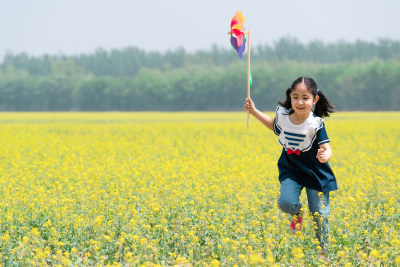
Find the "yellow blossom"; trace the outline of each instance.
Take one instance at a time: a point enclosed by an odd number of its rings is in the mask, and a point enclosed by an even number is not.
[[[305,213],[301,233],[290,236],[288,216],[278,209],[280,186],[276,164],[282,151],[275,135],[261,124],[254,122],[249,130],[243,126],[243,113],[123,113],[116,112],[106,113],[1,113],[0,115],[0,156],[1,190],[0,213],[2,265],[12,262],[16,265],[77,265],[92,266],[103,265],[150,266],[163,265],[207,266],[213,264],[247,266],[311,266],[319,263],[323,266],[346,265],[400,265],[398,253],[400,224],[398,220],[400,205],[396,197],[400,188],[400,169],[396,139],[400,141],[400,112],[339,112],[325,119],[333,155],[329,162],[338,180],[339,190],[332,192],[330,197],[331,213],[329,217],[329,251],[323,260],[317,259],[321,245],[316,241],[312,215]],[[307,196],[304,189],[299,199],[303,206],[307,207]],[[133,86],[122,81],[121,86]]]

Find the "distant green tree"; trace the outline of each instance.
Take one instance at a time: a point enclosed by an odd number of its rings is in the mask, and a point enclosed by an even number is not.
[[[15,55],[7,54],[0,66],[0,110],[39,111],[80,110],[87,111],[120,110],[136,111],[145,110],[242,110],[243,99],[246,95],[247,72],[245,60],[240,60],[233,49],[223,49],[213,45],[210,50],[206,50],[188,53],[182,48],[164,53],[146,52],[137,48],[116,49],[109,51],[100,48],[93,54],[74,56],[57,55],[53,56],[31,57],[25,53]],[[294,38],[285,37],[270,45],[255,46],[252,52],[252,72],[253,80],[251,95],[261,110],[273,110],[277,104],[277,99],[285,98],[285,91],[294,79],[300,76],[313,76],[318,83],[319,89],[326,93],[338,110],[400,110],[400,42],[386,39],[382,39],[375,42],[358,41],[351,43],[342,41],[328,44],[316,40],[304,45]]]
[[[156,69],[166,71],[177,68],[183,68],[191,65],[212,66],[228,66],[239,60],[232,48],[221,48],[214,45],[208,50],[203,50],[192,53],[188,53],[182,48],[161,53],[157,52],[149,52],[133,47],[108,51],[101,48],[97,49],[93,54],[84,54],[68,57],[63,55],[53,56],[46,55],[39,57],[30,57],[26,52],[15,55],[8,53],[0,65],[0,69],[4,70],[11,66],[19,70],[26,70],[30,75],[39,76],[51,75],[56,61],[67,62],[72,60],[77,67],[81,68],[83,73],[99,76],[131,77],[138,74],[141,68]],[[375,59],[387,60],[400,58],[400,41],[385,39],[380,39],[375,42],[370,42],[359,40],[353,43],[342,41],[327,43],[317,40],[304,44],[292,37],[286,36],[270,44],[254,46],[252,50],[252,62],[266,60],[273,63],[287,60],[301,62],[325,63],[329,64],[345,62],[365,62]]]
[[[51,73],[53,77],[75,77],[84,76],[85,74],[83,68],[76,65],[76,63],[71,59],[68,59],[64,60],[53,60],[51,63]]]

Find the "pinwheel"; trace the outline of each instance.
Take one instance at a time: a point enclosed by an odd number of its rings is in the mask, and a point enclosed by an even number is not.
[[[250,97],[250,87],[252,83],[252,80],[250,66],[250,30],[247,30],[247,41],[245,34],[246,34],[244,25],[245,19],[241,12],[238,10],[234,16],[231,21],[229,34],[231,35],[230,41],[232,46],[237,52],[240,58],[242,58],[242,55],[245,50],[245,45],[248,41],[248,56],[247,89],[247,97]],[[247,126],[249,129],[249,123],[250,115],[248,110],[247,115]]]
[[[232,46],[237,52],[240,58],[241,58],[243,53],[245,49],[246,37],[245,39],[244,25],[245,19],[241,12],[237,11],[234,17],[232,18],[230,28],[231,26],[231,30],[230,32],[231,36],[230,41]]]

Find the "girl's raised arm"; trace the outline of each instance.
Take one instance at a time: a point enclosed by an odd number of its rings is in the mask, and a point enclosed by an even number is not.
[[[274,131],[273,125],[274,123],[274,118],[268,116],[256,109],[254,103],[251,99],[252,98],[246,98],[245,101],[244,107],[246,111],[248,110],[250,114],[254,116],[256,118],[262,123],[269,129],[273,131]]]

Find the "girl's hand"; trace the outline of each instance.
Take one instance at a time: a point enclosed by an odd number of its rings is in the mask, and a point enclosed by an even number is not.
[[[325,163],[329,161],[331,159],[332,155],[332,151],[330,147],[329,143],[324,143],[320,145],[316,156],[321,163]]]
[[[316,156],[321,163],[325,163],[329,161],[330,157],[326,150],[322,149],[318,149],[318,151],[317,156]]]
[[[245,99],[244,108],[245,110],[250,112],[252,115],[255,109],[255,105],[253,101],[252,102],[251,98],[247,98]]]

